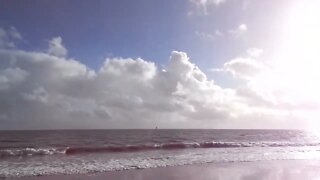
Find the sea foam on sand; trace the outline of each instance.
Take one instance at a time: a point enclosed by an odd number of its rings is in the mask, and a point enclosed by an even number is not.
[[[148,169],[136,170],[116,171],[103,173],[80,175],[63,175],[45,176],[35,177],[15,178],[15,180],[53,180],[57,179],[62,180],[73,180],[71,179],[84,180],[88,179],[101,180],[109,179],[116,180],[139,180],[143,179],[148,180],[167,180],[171,179],[176,180],[230,180],[256,180],[260,179],[267,180],[309,180],[320,179],[320,161],[306,160],[275,160],[271,161],[242,162],[216,163],[212,163],[197,165],[190,165],[170,167],[152,168]]]

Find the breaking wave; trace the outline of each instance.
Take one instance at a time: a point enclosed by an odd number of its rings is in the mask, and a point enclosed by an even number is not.
[[[18,149],[4,149],[0,150],[0,157],[12,157],[16,156],[20,157],[27,156],[44,155],[62,154],[65,154],[65,149],[49,148],[20,148]]]
[[[169,143],[146,145],[147,144],[137,145],[111,146],[93,147],[77,147],[55,148],[38,148],[0,149],[0,158],[9,157],[39,156],[48,155],[62,154],[67,155],[71,155],[87,153],[106,153],[129,152],[141,151],[154,150],[171,150],[175,149],[198,148],[231,148],[254,147],[285,147],[308,146],[319,146],[320,144],[319,142],[311,143],[301,143],[279,142],[204,142],[200,143],[196,142],[177,142],[175,143]]]

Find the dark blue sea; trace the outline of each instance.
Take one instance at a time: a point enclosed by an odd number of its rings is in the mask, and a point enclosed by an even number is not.
[[[156,130],[57,130],[35,131],[0,131],[0,177],[20,177],[46,175],[69,174],[80,174],[133,169],[154,168],[159,167],[209,163],[234,162],[273,160],[320,159],[320,139],[318,135],[310,132],[295,130],[162,130],[158,129]]]

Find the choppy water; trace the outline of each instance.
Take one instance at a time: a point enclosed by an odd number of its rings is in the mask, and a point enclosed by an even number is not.
[[[295,159],[320,159],[320,138],[314,134],[301,131],[289,130],[64,130],[62,131],[0,131],[0,177],[16,177],[46,175],[88,173],[121,170],[183,165],[188,164],[195,164],[221,162],[234,162],[249,161]]]

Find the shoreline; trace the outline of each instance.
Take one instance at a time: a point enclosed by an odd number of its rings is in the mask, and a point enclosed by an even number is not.
[[[220,180],[250,180],[261,179],[270,180],[285,179],[302,180],[320,178],[320,160],[271,160],[269,161],[243,162],[210,163],[202,164],[188,165],[142,169],[136,169],[120,171],[101,172],[97,173],[84,174],[62,175],[40,176],[30,177],[8,178],[6,179],[15,180],[52,180],[56,179],[63,180],[82,180],[89,179],[100,180],[104,179],[125,180],[138,180],[142,179],[151,180],[163,180],[167,179],[180,180],[194,180],[192,179],[201,180],[213,179]]]

